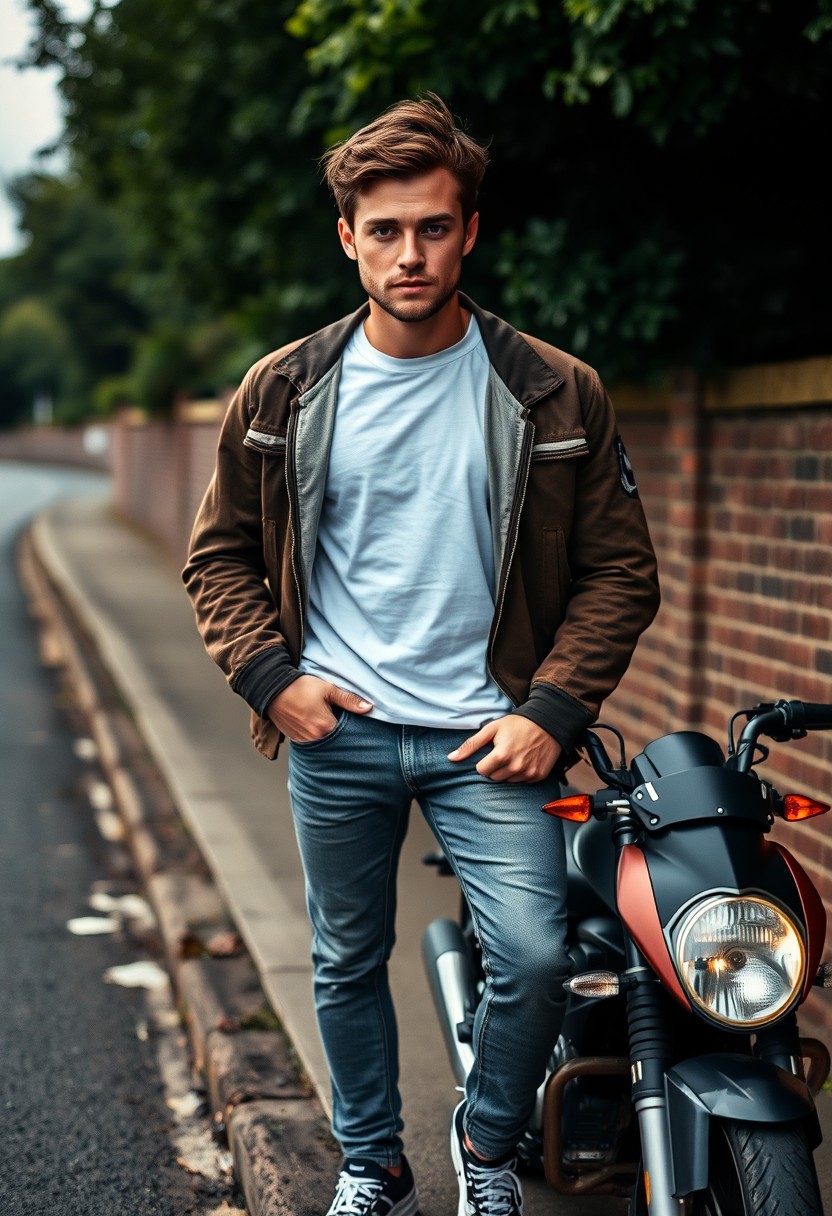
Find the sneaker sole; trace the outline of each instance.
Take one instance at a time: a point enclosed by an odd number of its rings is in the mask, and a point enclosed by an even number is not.
[[[459,1140],[456,1130],[456,1110],[451,1122],[450,1141],[450,1151],[459,1189],[459,1202],[456,1216],[467,1216],[467,1186],[465,1179],[460,1147]]]

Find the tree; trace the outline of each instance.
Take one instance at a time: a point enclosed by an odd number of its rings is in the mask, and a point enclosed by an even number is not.
[[[100,197],[115,208],[133,237],[139,289],[150,311],[174,323],[232,310],[244,315],[263,338],[280,335],[282,324],[303,328],[332,307],[350,278],[334,257],[318,259],[318,249],[334,248],[334,214],[317,182],[317,160],[322,150],[320,133],[300,135],[290,127],[290,110],[309,77],[299,46],[282,28],[294,5],[288,0],[194,0],[125,0],[109,9],[97,4],[89,20],[77,27],[62,22],[56,5],[47,0],[34,4],[43,26],[34,61],[60,63],[69,111],[67,135],[76,168]]]
[[[717,0],[564,0],[560,5],[527,0],[462,0],[452,5],[434,0],[301,0],[289,28],[305,41],[313,80],[296,109],[312,127],[333,115],[333,136],[349,132],[397,96],[434,88],[485,137],[491,136],[492,160],[483,201],[485,236],[478,253],[481,279],[493,291],[493,270],[501,280],[504,309],[512,318],[597,363],[607,376],[640,376],[678,362],[709,370],[730,364],[825,353],[829,343],[826,288],[815,267],[829,261],[830,240],[823,193],[804,184],[807,167],[817,163],[829,118],[832,83],[832,8],[828,1],[782,5],[761,2],[737,5]]]
[[[71,390],[75,367],[72,362],[69,336],[60,319],[45,301],[34,297],[20,299],[0,313],[0,426],[7,426],[24,419],[32,421],[36,402],[45,399],[51,403]]]
[[[130,362],[134,340],[143,327],[143,314],[129,294],[124,237],[117,223],[77,181],[65,181],[35,173],[13,182],[10,192],[20,211],[20,228],[30,239],[20,254],[0,262],[0,307],[5,324],[0,327],[0,356],[6,373],[24,394],[31,392],[28,358],[20,363],[21,342],[36,343],[36,333],[43,332],[43,348],[35,361],[41,369],[50,360],[54,367],[48,377],[58,414],[68,418],[86,414],[94,384],[99,380],[123,373]]]
[[[812,355],[827,350],[826,288],[815,269],[830,252],[824,195],[805,182],[807,167],[818,162],[832,86],[831,0],[780,5],[760,0],[738,6],[722,0],[447,0],[125,0],[109,8],[97,3],[87,23],[63,23],[54,0],[29,0],[42,23],[32,60],[61,65],[74,165],[100,196],[119,208],[135,238],[134,259],[143,298],[154,313],[179,300],[185,320],[190,309],[238,313],[251,334],[270,344],[321,324],[360,299],[351,269],[337,253],[331,207],[318,181],[317,159],[329,141],[344,136],[396,99],[435,89],[493,152],[483,196],[481,238],[466,270],[466,286],[490,306],[593,362],[607,378],[657,375],[678,362],[711,371],[726,364]]]

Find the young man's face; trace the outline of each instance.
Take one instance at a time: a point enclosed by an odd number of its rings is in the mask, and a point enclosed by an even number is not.
[[[436,315],[455,295],[461,272],[462,259],[475,244],[478,225],[477,213],[464,225],[457,182],[447,169],[439,168],[409,178],[377,180],[360,194],[351,228],[342,217],[337,228],[346,255],[357,261],[361,283],[371,300],[389,315],[400,322],[420,322]]]

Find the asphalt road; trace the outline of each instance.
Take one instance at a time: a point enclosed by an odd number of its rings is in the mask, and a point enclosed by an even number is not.
[[[183,1216],[234,1211],[235,1187],[213,1142],[188,1063],[184,1037],[170,1002],[168,984],[154,960],[154,934],[107,809],[107,791],[98,777],[90,742],[74,734],[72,713],[55,675],[40,663],[36,630],[16,578],[14,555],[20,530],[42,507],[67,493],[101,490],[104,480],[94,475],[0,463],[0,763],[3,828],[0,834],[0,940],[2,947],[0,1006],[0,1209],[7,1216],[114,1216]],[[109,970],[142,963],[152,988],[123,986],[137,975]]]

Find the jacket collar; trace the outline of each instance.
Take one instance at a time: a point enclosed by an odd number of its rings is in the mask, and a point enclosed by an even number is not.
[[[352,334],[369,314],[369,303],[365,302],[356,311],[317,331],[299,343],[286,355],[273,364],[273,371],[288,378],[302,395],[317,383],[340,357]]]
[[[459,302],[476,316],[490,362],[510,392],[523,407],[527,408],[562,384],[563,378],[539,355],[516,329],[494,314],[482,309],[461,292]],[[353,332],[369,314],[369,303],[365,302],[355,311],[306,338],[272,366],[274,371],[287,377],[302,394],[315,385],[340,357]]]
[[[490,362],[514,398],[526,408],[553,391],[563,383],[563,377],[545,362],[519,331],[496,315],[482,309],[468,297],[460,292],[460,301],[463,307],[469,309],[477,319]]]

